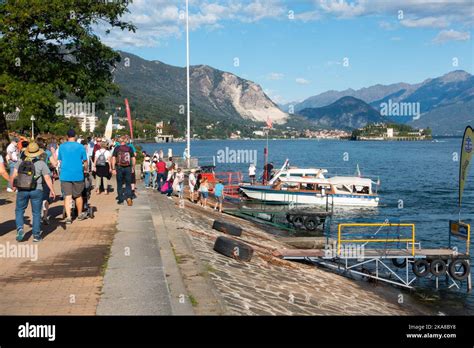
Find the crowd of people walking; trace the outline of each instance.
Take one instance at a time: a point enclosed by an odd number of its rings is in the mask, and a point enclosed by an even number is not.
[[[20,243],[24,238],[24,218],[26,210],[31,201],[32,217],[32,233],[34,243],[42,240],[42,230],[41,226],[50,224],[49,211],[49,206],[57,197],[63,200],[63,217],[66,225],[72,224],[74,217],[79,222],[93,215],[89,202],[92,188],[92,177],[95,177],[95,194],[109,194],[109,184],[112,174],[116,174],[117,186],[117,203],[122,205],[126,201],[129,206],[133,206],[133,200],[136,196],[135,190],[136,180],[135,176],[136,150],[128,136],[123,136],[113,141],[109,141],[99,138],[78,138],[74,130],[70,129],[64,137],[59,139],[46,139],[39,137],[32,141],[13,136],[4,156],[0,155],[0,174],[7,182],[7,192],[16,192],[15,220],[16,228],[16,238]],[[60,196],[54,189],[55,180],[60,180]]]
[[[117,139],[109,140],[98,137],[85,139],[77,136],[71,128],[63,138],[46,138],[38,137],[33,141],[13,135],[4,156],[0,155],[0,174],[7,182],[7,192],[16,192],[15,220],[17,242],[24,239],[24,221],[25,212],[30,202],[32,211],[32,233],[34,243],[42,240],[42,225],[50,224],[49,207],[56,198],[63,199],[63,216],[65,225],[70,225],[74,220],[81,221],[91,216],[89,200],[94,188],[96,195],[109,194],[112,176],[116,175],[117,189],[116,201],[120,205],[126,203],[131,207],[136,196],[136,179],[135,170],[137,162],[137,150],[127,135]],[[196,173],[196,169],[191,169],[186,178],[184,170],[176,164],[170,153],[166,158],[162,150],[151,155],[143,151],[143,161],[141,169],[145,189],[154,189],[172,199],[173,194],[181,200],[185,198],[185,190],[187,186],[190,201],[207,209],[209,193],[213,189],[216,202],[213,209],[221,211],[224,195],[224,186],[221,180],[211,184],[206,177]],[[54,182],[60,181],[60,192],[56,192]],[[95,178],[95,184],[91,178]]]

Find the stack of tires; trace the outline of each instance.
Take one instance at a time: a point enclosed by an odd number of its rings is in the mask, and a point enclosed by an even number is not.
[[[231,238],[220,236],[216,240],[213,249],[223,255],[242,261],[250,261],[253,255],[254,251],[252,247],[240,241]],[[216,230],[234,236],[241,236],[242,232],[242,228],[233,224],[219,220],[215,220],[212,227]]]
[[[435,259],[417,259],[413,264],[412,268],[413,272],[417,277],[422,278],[427,277],[430,273],[436,277],[445,276],[447,272],[454,280],[461,281],[466,280],[470,273],[470,264],[466,259],[458,258],[451,259],[448,263],[444,260],[440,258]],[[397,259],[391,259],[394,265],[399,268],[406,268],[406,258],[401,261]]]
[[[303,228],[309,231],[315,231],[320,223],[321,223],[321,221],[319,217],[315,215],[311,215],[297,214],[287,213],[286,217],[288,222],[293,225],[296,229],[303,229]]]

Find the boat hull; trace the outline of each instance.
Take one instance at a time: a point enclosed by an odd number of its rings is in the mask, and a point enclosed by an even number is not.
[[[285,204],[323,205],[327,204],[337,206],[373,207],[377,207],[379,203],[379,197],[372,195],[361,195],[339,194],[325,195],[308,192],[296,192],[281,190],[275,190],[270,187],[262,186],[241,186],[240,189],[245,195],[251,199],[267,202],[271,202]]]

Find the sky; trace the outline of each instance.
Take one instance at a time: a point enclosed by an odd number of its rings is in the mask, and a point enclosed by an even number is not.
[[[329,90],[357,89],[374,85],[402,82],[417,83],[429,78],[435,78],[454,70],[462,69],[472,74],[474,69],[474,46],[473,42],[474,0],[298,0],[294,1],[272,0],[190,0],[190,65],[204,64],[232,73],[260,84],[268,96],[279,104],[292,103]],[[135,34],[114,29],[109,36],[98,30],[105,43],[117,49],[132,53],[149,60],[157,60],[176,66],[186,66],[185,27],[185,0],[134,0],[125,19],[138,26]]]

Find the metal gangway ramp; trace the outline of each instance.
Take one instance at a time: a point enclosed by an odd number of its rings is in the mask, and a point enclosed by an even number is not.
[[[449,246],[445,248],[421,248],[421,244],[416,241],[416,229],[414,223],[393,223],[387,221],[380,223],[339,223],[336,236],[327,235],[325,249],[286,249],[278,250],[275,254],[283,259],[292,260],[304,260],[320,266],[327,267],[346,275],[356,275],[364,278],[376,280],[411,289],[418,278],[434,279],[436,288],[440,287],[440,280],[444,278],[448,287],[460,289],[465,282],[467,286],[467,292],[472,289],[469,254],[470,232],[470,225],[461,222],[457,222],[465,232],[463,236],[466,240],[466,249],[464,253],[459,253],[456,247],[451,247],[451,235],[459,237],[459,233],[452,233],[453,229],[450,221],[450,233]]]

